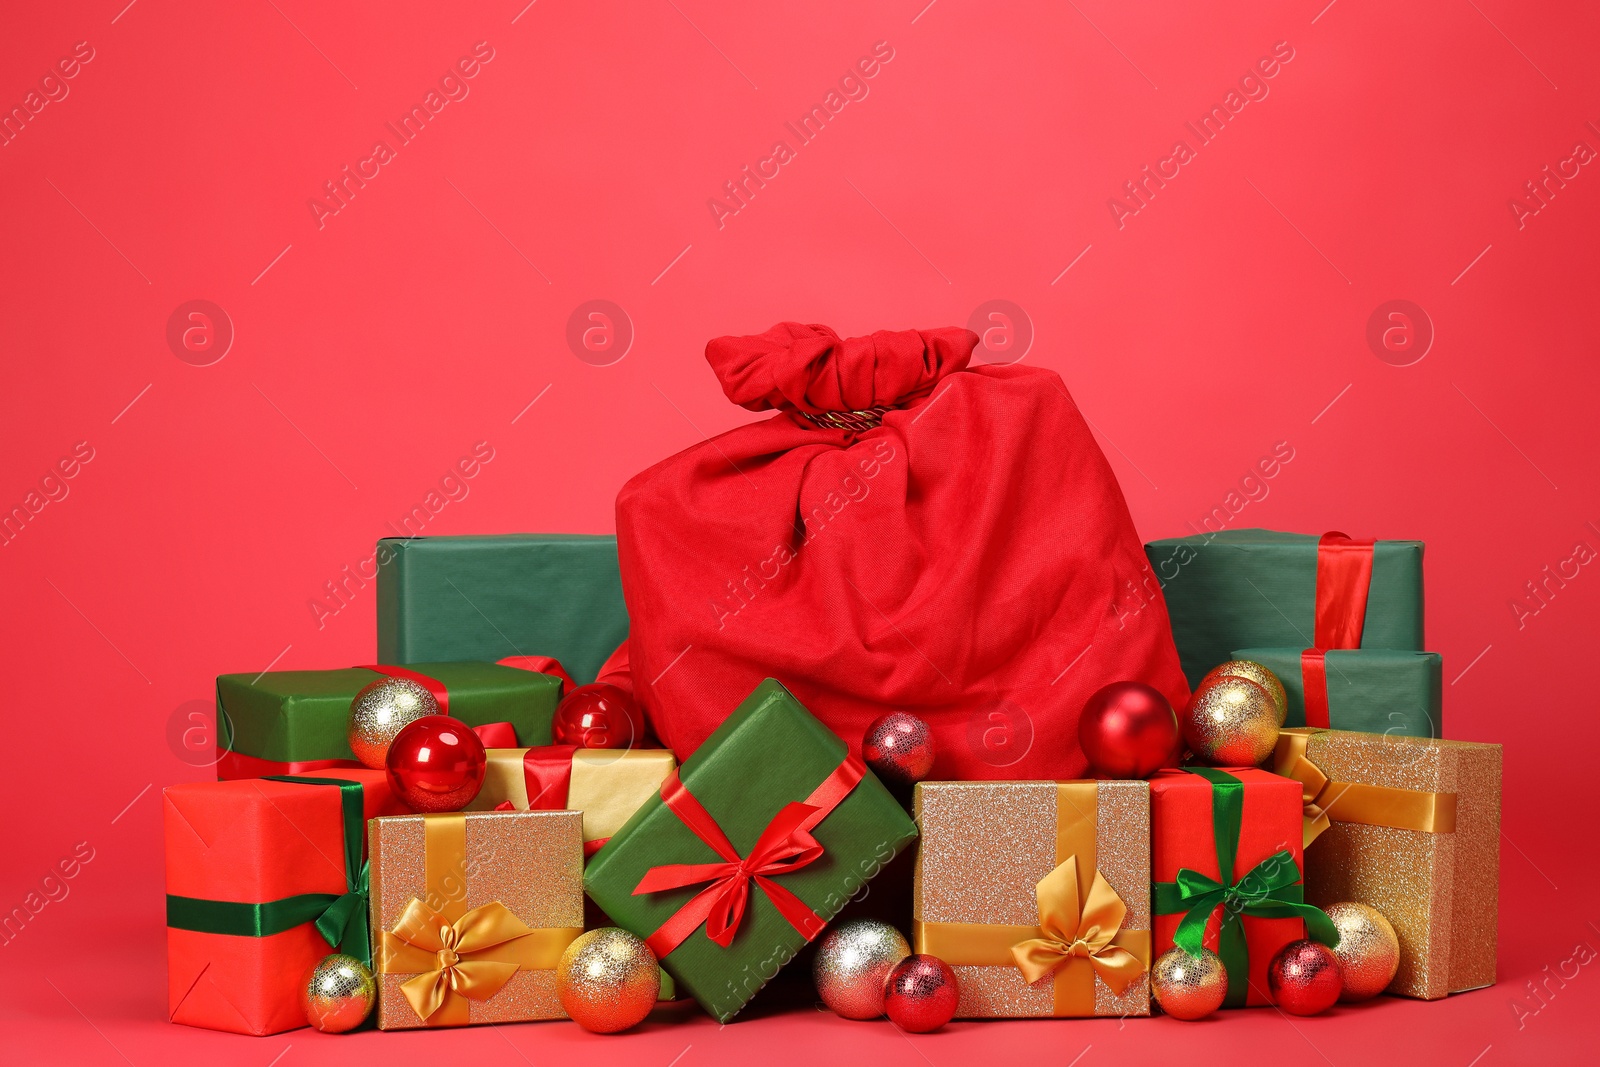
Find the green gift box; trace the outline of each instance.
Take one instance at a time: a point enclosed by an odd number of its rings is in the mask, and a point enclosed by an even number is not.
[[[1332,729],[1431,738],[1441,737],[1442,657],[1437,653],[1379,649],[1330,650],[1325,653],[1328,712]],[[1258,662],[1272,671],[1284,683],[1288,707],[1285,727],[1306,727],[1305,682],[1302,673],[1302,650],[1298,648],[1246,648],[1233,651],[1228,658]]]
[[[217,678],[218,778],[235,779],[306,772],[328,767],[357,765],[347,739],[350,704],[360,689],[386,676],[376,670],[355,666],[347,669],[222,675]],[[551,744],[553,716],[563,687],[558,677],[491,663],[413,663],[403,669],[438,683],[446,692],[449,714],[472,728],[497,723],[509,723],[517,748]],[[510,747],[503,727],[494,738],[498,747]]]
[[[1319,540],[1318,536],[1262,530],[1235,530],[1149,542],[1145,549],[1163,593],[1183,669],[1192,687],[1213,667],[1229,659],[1236,648],[1308,648],[1315,644]],[[1374,545],[1360,649],[1423,650],[1423,542],[1378,540]]]
[[[493,662],[515,654],[555,657],[580,685],[594,680],[603,662],[628,636],[628,618],[622,594],[615,536],[552,534],[515,534],[474,536],[386,538],[379,541],[377,586],[378,652],[381,663],[403,663],[477,660]]]
[[[726,1022],[918,833],[913,820],[880,782],[849,752],[846,744],[806,710],[781,683],[765,680],[589,862],[584,885],[594,902],[618,924],[647,940],[678,985],[720,1021]]]

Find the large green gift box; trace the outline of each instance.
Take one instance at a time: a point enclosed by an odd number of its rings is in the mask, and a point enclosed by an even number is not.
[[[585,872],[585,890],[606,915],[651,943],[667,972],[714,1017],[725,1023],[917,834],[915,823],[881,783],[849,752],[846,744],[806,710],[781,683],[764,681],[591,860]]]
[[[384,677],[379,671],[363,667],[314,671],[278,671],[217,677],[218,778],[234,779],[303,772],[337,766],[357,766],[347,739],[350,703],[362,688]],[[561,678],[488,662],[412,663],[404,669],[443,687],[448,705],[445,710],[471,728],[507,722],[519,748],[551,744],[551,723],[562,692]],[[492,738],[501,748],[511,745],[503,727]]]
[[[1329,650],[1325,653],[1328,712],[1331,728],[1350,731],[1432,738],[1442,737],[1442,657],[1438,653],[1365,648],[1349,650]],[[1288,708],[1285,727],[1306,727],[1305,681],[1302,674],[1302,650],[1298,648],[1249,648],[1234,650],[1228,658],[1258,662],[1268,668],[1284,683]]]
[[[403,663],[477,660],[494,662],[516,654],[555,657],[579,685],[593,681],[604,661],[628,636],[628,618],[622,594],[615,536],[549,534],[382,538],[377,553],[378,656],[382,663]]]
[[[1318,536],[1249,529],[1158,540],[1146,544],[1146,552],[1162,589],[1182,666],[1192,687],[1211,669],[1230,658],[1236,649],[1313,647],[1316,622],[1319,540]],[[1378,540],[1374,547],[1360,648],[1423,650],[1423,542]]]

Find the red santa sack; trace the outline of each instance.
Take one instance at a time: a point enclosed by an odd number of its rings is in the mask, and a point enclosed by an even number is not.
[[[1056,372],[1019,366],[968,366],[977,336],[965,329],[886,331],[843,340],[825,326],[783,323],[760,335],[714,339],[706,355],[730,400],[748,409],[780,412],[692,447],[634,476],[617,498],[617,529],[634,686],[658,738],[682,760],[766,677],[777,678],[858,753],[866,726],[887,711],[910,711],[931,725],[937,754],[933,779],[1065,779],[1085,775],[1076,722],[1088,695],[1111,681],[1143,680],[1181,707],[1187,696],[1164,604],[1114,474]]]

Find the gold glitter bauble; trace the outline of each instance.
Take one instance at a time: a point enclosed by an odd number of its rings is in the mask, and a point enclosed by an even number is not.
[[[905,937],[893,925],[872,919],[861,918],[840,923],[824,936],[814,960],[813,971],[817,992],[830,1009],[843,1018],[863,1020],[879,1018],[885,1011],[885,982],[890,971],[911,952]]]
[[[657,1002],[660,990],[660,975],[657,958],[646,942],[621,928],[610,927],[587,931],[572,942],[564,951],[555,969],[556,992],[564,1009],[573,1020],[587,1030],[598,1033],[612,1033],[628,1029],[643,1020]]]
[[[320,1031],[328,1033],[341,1033],[354,1029],[367,1018],[376,1000],[375,978],[369,968],[354,957],[338,953],[328,955],[312,968],[302,988],[302,1003],[308,1023]]]
[[[1174,947],[1157,959],[1150,972],[1150,990],[1164,1013],[1178,1019],[1189,1021],[1204,1018],[1221,1007],[1227,993],[1228,977],[1221,957],[1203,948],[1198,956],[1191,956],[1182,948]]]
[[[1366,1000],[1382,992],[1393,980],[1399,967],[1399,947],[1397,935],[1387,918],[1377,909],[1369,905],[1342,901],[1324,909],[1339,931],[1340,940],[1333,950],[1339,961],[1342,978],[1341,1000],[1347,1002]]]
[[[1279,733],[1277,711],[1271,695],[1265,688],[1245,678],[1229,676],[1202,687],[1193,694],[1180,722],[1185,741],[1198,758],[1219,766],[1256,766],[1273,754]]]
[[[1287,695],[1283,683],[1269,668],[1257,662],[1245,660],[1232,660],[1219,665],[1207,673],[1197,688],[1202,689],[1224,677],[1242,677],[1254,682],[1267,690],[1276,707],[1278,724],[1281,728],[1286,721],[1287,709]]]
[[[348,728],[349,745],[357,760],[370,769],[384,769],[390,744],[403,727],[422,717],[442,714],[437,701],[423,685],[407,679],[385,677],[362,688],[352,700]]]

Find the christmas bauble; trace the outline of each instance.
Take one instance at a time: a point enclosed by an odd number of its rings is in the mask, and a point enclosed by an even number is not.
[[[843,922],[832,928],[820,943],[813,967],[816,988],[824,1003],[839,1016],[850,1019],[876,1019],[885,1013],[885,981],[891,970],[911,953],[905,936],[891,925],[874,919],[860,918]]]
[[[1089,698],[1079,719],[1078,733],[1080,745],[1094,773],[1113,778],[1143,778],[1168,765],[1174,750],[1181,747],[1177,717],[1165,696],[1151,686],[1135,681],[1122,681],[1103,686]]]
[[[1342,901],[1324,909],[1339,932],[1340,938],[1333,951],[1339,962],[1342,981],[1341,1001],[1352,1002],[1366,1000],[1382,992],[1394,980],[1399,964],[1399,946],[1396,933],[1387,918],[1377,909],[1369,905]]]
[[[459,720],[449,716],[435,715],[419,719],[405,726],[390,745],[387,760],[388,780],[397,797],[417,813],[458,812],[475,798],[485,779],[487,761],[484,746],[476,734]]]
[[[1206,762],[1220,766],[1255,766],[1273,754],[1279,732],[1277,712],[1270,693],[1258,684],[1242,677],[1227,676],[1197,690],[1192,696],[1181,722],[1184,739],[1197,757]]]
[[[1283,947],[1268,964],[1268,984],[1273,1000],[1284,1011],[1297,1015],[1315,1015],[1332,1006],[1341,997],[1342,985],[1339,963],[1332,949],[1311,940],[1297,940]]]
[[[552,724],[554,743],[600,749],[627,749],[642,743],[644,731],[643,718],[633,697],[620,687],[606,683],[593,683],[574,688],[558,705]]]
[[[328,1033],[343,1033],[361,1024],[372,1010],[376,997],[375,979],[370,969],[354,957],[335,953],[325,957],[311,969],[302,986],[302,1002],[308,1023],[320,1031]]]
[[[926,954],[911,954],[890,970],[885,987],[885,1010],[890,1020],[902,1030],[913,1033],[923,1033],[938,1029],[953,1017],[959,1001],[959,989],[954,971],[939,958]]]
[[[384,677],[362,688],[352,701],[348,726],[348,741],[353,754],[364,766],[375,769],[384,769],[389,747],[396,735],[408,724],[422,717],[440,715],[440,709],[436,699],[423,685],[409,679]]]
[[[869,724],[862,741],[862,758],[881,778],[901,784],[910,784],[923,780],[932,770],[935,754],[931,730],[924,720],[906,712],[892,712],[879,717]]]
[[[1260,663],[1246,660],[1232,660],[1224,663],[1214,668],[1205,675],[1198,688],[1204,688],[1222,677],[1243,677],[1265,688],[1273,699],[1277,712],[1278,725],[1282,727],[1286,719],[1287,709],[1287,693],[1281,681],[1274,672]]]
[[[1225,966],[1219,956],[1203,948],[1198,956],[1191,956],[1183,948],[1175,947],[1158,958],[1150,972],[1150,990],[1164,1013],[1180,1020],[1196,1020],[1210,1015],[1221,1006],[1226,996],[1228,980]]]
[[[657,1002],[660,990],[660,972],[657,958],[645,941],[617,927],[606,927],[585,932],[568,945],[555,968],[556,992],[565,1012],[580,1026],[595,1033],[612,1033],[628,1029],[643,1020]]]

